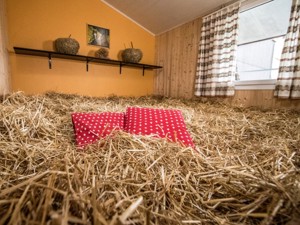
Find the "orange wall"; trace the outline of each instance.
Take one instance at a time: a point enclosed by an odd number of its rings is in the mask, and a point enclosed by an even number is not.
[[[63,37],[67,37],[71,34],[80,44],[80,48],[78,54],[94,56],[95,51],[100,47],[87,45],[86,30],[86,25],[90,24],[105,28],[110,29],[110,50],[109,57],[112,59],[118,59],[119,52],[124,49],[124,43],[128,48],[132,40],[134,47],[139,48],[143,51],[143,58],[141,63],[154,64],[155,37],[140,27],[99,0],[53,0],[49,1],[45,0],[28,0],[24,1],[16,0],[6,0],[7,7],[8,29],[8,48],[10,52],[11,78],[11,83],[13,91],[21,90],[28,94],[42,93],[46,91],[54,91],[66,93],[74,93],[95,96],[105,96],[113,94],[124,96],[139,96],[153,93],[153,71],[146,71],[143,77],[141,69],[127,68],[123,68],[121,76],[119,73],[119,68],[115,66],[109,66],[101,64],[90,64],[88,73],[84,62],[73,61],[60,59],[52,59],[52,69],[48,69],[48,59],[32,56],[16,55],[13,51],[13,46],[28,48],[49,50],[53,50],[53,42],[56,38]]]

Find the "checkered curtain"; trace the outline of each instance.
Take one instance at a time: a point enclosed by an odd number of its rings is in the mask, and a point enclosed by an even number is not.
[[[300,99],[300,12],[299,14],[300,8],[300,0],[293,0],[292,6],[289,26],[288,31],[286,35],[284,46],[281,57],[281,60],[279,68],[279,72],[274,94],[276,96],[280,98],[289,98]]]
[[[239,14],[240,3],[238,2],[215,12],[203,18],[202,25],[201,38],[199,48],[195,85],[195,96],[230,96],[234,95],[234,82],[236,74],[236,61],[237,39],[238,18]]]

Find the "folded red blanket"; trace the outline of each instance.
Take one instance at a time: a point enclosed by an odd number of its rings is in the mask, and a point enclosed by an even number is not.
[[[126,114],[122,113],[109,112],[99,113],[72,113],[72,120],[74,127],[76,142],[77,146],[83,147],[109,135],[115,130],[123,130],[131,134],[142,135],[151,135],[155,137],[167,138],[171,141],[180,143],[185,146],[195,147],[192,139],[186,127],[182,114],[180,110],[146,108],[134,107],[127,107]]]
[[[93,143],[101,138],[105,138],[106,136],[110,135],[113,130],[119,130],[123,129],[124,125],[124,113],[105,112],[103,113],[74,113],[71,115],[75,133],[76,142],[78,146],[84,146]]]
[[[129,133],[133,134],[144,135],[152,135],[163,138],[167,138],[172,141],[181,143],[186,146],[195,147],[192,139],[187,129],[185,124],[184,119],[180,110],[162,109],[145,108],[133,107],[128,107],[126,111],[125,118],[125,125],[124,130]]]

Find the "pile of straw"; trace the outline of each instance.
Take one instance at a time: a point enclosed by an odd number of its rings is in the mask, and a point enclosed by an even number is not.
[[[164,224],[263,224],[291,224],[299,218],[300,198],[300,121],[299,112],[285,111],[262,111],[237,107],[228,107],[224,105],[153,97],[133,98],[92,98],[74,95],[65,95],[53,93],[37,96],[27,96],[21,93],[15,93],[1,99],[0,107],[0,224]],[[182,110],[187,126],[197,146],[197,151],[171,143],[163,139],[131,135],[121,132],[90,146],[84,151],[76,149],[70,112],[124,112],[127,106],[136,106],[178,109]]]

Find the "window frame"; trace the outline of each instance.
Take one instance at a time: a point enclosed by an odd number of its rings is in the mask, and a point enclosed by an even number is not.
[[[275,89],[276,79],[268,79],[266,80],[261,80],[237,81],[234,82],[235,86],[235,90],[273,90]]]
[[[244,81],[236,80],[234,82],[235,86],[235,90],[274,90],[277,79],[263,79],[261,80],[242,80]],[[273,1],[274,0],[253,0],[249,2],[247,1],[242,2],[241,8],[240,9],[240,13],[242,13],[248,10],[255,8]]]

